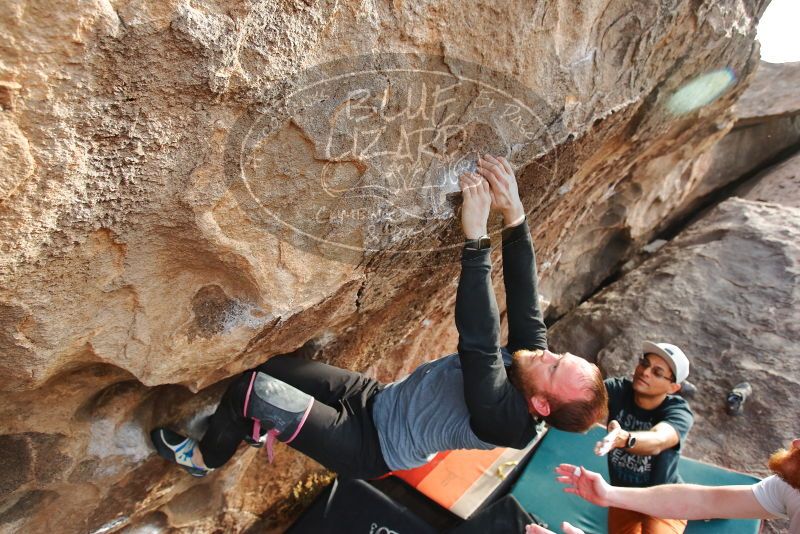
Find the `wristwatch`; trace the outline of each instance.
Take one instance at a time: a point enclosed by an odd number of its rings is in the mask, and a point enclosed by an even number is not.
[[[636,442],[637,441],[635,436],[630,432],[628,432],[628,438],[624,447],[622,448],[629,449],[635,446]]]
[[[490,248],[491,244],[489,235],[485,234],[477,239],[469,239],[465,241],[466,248],[474,250],[481,250],[485,249]]]

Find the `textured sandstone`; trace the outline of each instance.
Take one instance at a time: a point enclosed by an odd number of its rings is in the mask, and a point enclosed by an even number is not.
[[[759,123],[764,122],[766,118],[797,115],[800,105],[800,95],[797,90],[800,80],[800,62],[791,63],[775,64],[762,61],[759,65],[758,73],[753,79],[747,90],[737,102],[734,107],[738,123],[754,122]]]
[[[775,65],[761,61],[751,84],[734,106],[732,121],[721,119],[711,127],[706,137],[698,140],[700,147],[687,143],[676,143],[656,156],[634,166],[621,184],[607,193],[562,249],[562,253],[542,287],[550,303],[549,316],[558,318],[593,292],[595,288],[619,269],[628,258],[660,232],[690,216],[715,192],[785,155],[786,151],[800,149],[800,100],[796,89],[800,71],[800,63]]]
[[[345,262],[283,228],[273,229],[243,197],[241,183],[229,180],[227,150],[243,119],[267,109],[278,120],[274,134],[255,147],[253,165],[262,164],[259,185],[272,210],[305,210],[303,199],[319,194],[320,172],[334,168],[332,184],[353,183],[380,167],[373,160],[326,160],[323,120],[337,103],[318,96],[318,111],[287,120],[277,111],[290,89],[278,82],[342,57],[386,67],[384,60],[361,56],[379,52],[407,53],[391,60],[461,76],[476,64],[480,82],[526,88],[546,136],[522,141],[512,122],[469,120],[481,100],[466,90],[447,108],[466,122],[464,130],[434,148],[445,151],[495,150],[508,154],[517,167],[522,195],[532,221],[549,298],[557,301],[592,270],[610,264],[600,243],[618,239],[604,230],[594,239],[598,206],[616,191],[628,191],[605,210],[607,220],[618,220],[623,204],[636,212],[635,236],[645,235],[680,202],[662,206],[661,195],[687,196],[680,172],[731,127],[730,107],[744,90],[756,65],[755,24],[766,6],[765,0],[633,2],[629,0],[483,3],[273,2],[146,2],[97,0],[66,6],[50,3],[14,4],[0,15],[0,163],[0,377],[3,453],[0,528],[12,531],[94,531],[165,525],[195,531],[240,530],[291,513],[290,489],[319,475],[320,467],[282,448],[275,468],[250,449],[208,480],[192,480],[152,455],[145,433],[155,424],[174,422],[197,433],[203,422],[192,414],[211,410],[226,378],[275,354],[299,350],[389,381],[427,358],[453,350],[452,305],[457,269],[457,249],[403,256],[396,251],[352,252]],[[449,186],[403,197],[404,206],[418,209],[399,222],[437,244],[455,244],[460,236]],[[725,67],[738,74],[734,84],[715,101],[678,117],[667,111],[671,97],[691,79]],[[321,226],[327,236],[369,244],[367,227],[340,223]],[[333,211],[353,206],[318,196],[313,205]],[[558,261],[581,250],[580,270]],[[415,241],[390,234],[401,253]]]
[[[800,208],[800,152],[785,161],[766,170],[762,173],[745,183],[735,191],[734,195],[756,201],[775,203],[790,207]]]

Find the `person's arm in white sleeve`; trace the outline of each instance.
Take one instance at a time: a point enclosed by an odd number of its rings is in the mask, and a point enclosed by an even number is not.
[[[668,484],[645,488],[612,487],[597,473],[569,464],[561,464],[555,471],[560,475],[557,480],[567,485],[565,492],[576,494],[595,505],[628,509],[651,516],[669,519],[683,519],[748,518],[769,519],[779,517],[765,508],[756,497],[752,485],[722,486],[705,486],[690,484]]]

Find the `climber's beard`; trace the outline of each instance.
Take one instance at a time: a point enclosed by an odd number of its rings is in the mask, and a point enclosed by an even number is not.
[[[772,454],[768,463],[769,468],[782,479],[796,490],[800,491],[800,448],[794,447],[789,450],[782,449]]]

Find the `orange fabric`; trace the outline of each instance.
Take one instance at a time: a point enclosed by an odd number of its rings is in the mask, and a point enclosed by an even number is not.
[[[409,470],[395,472],[395,475],[401,478],[449,510],[481,477],[486,471],[507,449],[500,447],[490,450],[456,450],[438,454],[435,459],[424,466]]]
[[[683,534],[687,524],[686,520],[663,519],[652,517],[636,512],[624,509],[614,508],[609,508],[608,513],[608,530],[609,534]]]
[[[463,450],[451,451],[447,458],[434,469],[416,486],[418,490],[427,495],[436,495],[438,502],[448,509],[452,507],[455,502],[464,495],[475,482],[482,476],[485,471],[505,451],[504,447],[491,450]]]
[[[451,451],[438,452],[433,460],[426,464],[413,469],[397,471],[393,473],[404,480],[413,487],[417,487],[450,453]]]

